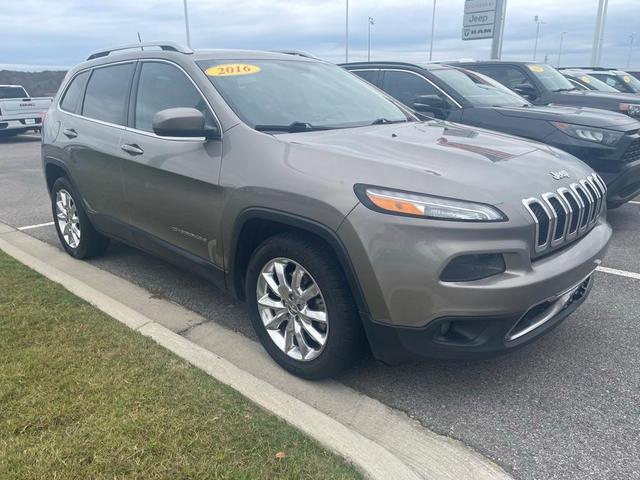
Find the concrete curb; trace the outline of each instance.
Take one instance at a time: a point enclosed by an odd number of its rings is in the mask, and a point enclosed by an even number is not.
[[[254,342],[219,325],[214,324],[177,305],[162,299],[150,299],[151,294],[121,278],[83,262],[78,262],[56,248],[0,223],[0,249],[98,308],[122,323],[148,337],[218,380],[230,386],[266,410],[276,415],[357,466],[370,479],[511,479],[500,467],[458,442],[429,431],[399,412],[336,382],[306,382],[287,375],[267,360],[255,374],[239,367],[230,352],[244,352],[253,356],[251,364],[266,356]],[[187,335],[193,336],[198,330],[207,340],[198,344],[174,332],[185,325],[192,326]],[[151,304],[150,308],[133,308],[116,299],[126,290],[129,305]],[[171,312],[172,321],[167,322],[161,311]],[[274,371],[281,384],[267,373]],[[209,348],[208,342],[225,348]],[[150,310],[154,316],[148,317],[142,312]],[[210,350],[224,351],[221,356]],[[324,412],[317,408],[322,402]],[[162,326],[156,319],[171,327]]]

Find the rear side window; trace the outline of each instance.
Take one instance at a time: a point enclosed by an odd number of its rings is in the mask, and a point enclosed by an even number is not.
[[[0,86],[0,99],[26,98],[29,98],[26,92],[23,87],[4,86]]]
[[[89,72],[83,72],[75,77],[71,82],[64,95],[60,104],[60,109],[73,113],[77,113],[81,105],[85,87],[89,76]]]
[[[213,123],[213,117],[202,96],[187,76],[179,69],[169,64],[156,62],[143,63],[139,79],[135,111],[135,120],[134,125],[136,129],[149,132],[153,132],[152,125],[154,115],[162,110],[181,107],[194,108],[202,112],[205,117],[205,124],[211,127]]]
[[[424,95],[439,95],[440,93],[434,86],[423,78],[415,74],[406,72],[394,71],[388,71],[384,72],[383,90],[398,100],[408,106],[412,108],[417,97]]]
[[[360,71],[353,71],[351,72],[355,74],[361,78],[374,85],[376,85],[378,78],[378,70],[362,70]]]
[[[132,75],[135,67],[135,63],[128,63],[94,69],[87,86],[82,113],[86,117],[124,126],[126,122],[126,107],[128,99]]]

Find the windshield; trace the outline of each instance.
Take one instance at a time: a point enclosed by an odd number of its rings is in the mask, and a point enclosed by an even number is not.
[[[23,87],[18,87],[0,86],[0,99],[26,98],[29,97]]]
[[[568,91],[576,89],[561,73],[554,68],[548,65],[532,64],[528,64],[527,67],[533,74],[543,85],[547,89],[551,91]]]
[[[526,100],[513,92],[499,83],[483,75],[477,73],[459,69],[449,68],[451,69],[441,69],[431,70],[430,73],[445,83],[453,90],[468,101],[475,107],[497,106],[500,107],[511,107],[515,106],[519,107],[530,104]]]
[[[404,122],[415,118],[406,115],[404,111],[377,89],[351,73],[337,66],[315,61],[287,60],[226,60],[222,61],[202,61],[198,63],[214,86],[233,110],[245,123],[259,130],[292,131],[353,127],[384,123]]]
[[[595,77],[591,75],[584,74],[578,75],[576,73],[575,78],[579,79],[582,83],[586,84],[590,90],[593,90],[607,92],[619,92],[616,89]]]
[[[616,91],[620,91],[628,93],[640,93],[640,81],[631,75],[624,73],[617,74],[615,73],[594,73],[593,76],[601,80]]]

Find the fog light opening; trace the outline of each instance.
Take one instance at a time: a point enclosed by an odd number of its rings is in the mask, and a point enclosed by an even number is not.
[[[441,281],[446,282],[466,282],[479,280],[503,273],[507,270],[503,255],[498,253],[491,254],[474,254],[462,255],[455,258],[449,263],[443,271],[440,277]]]

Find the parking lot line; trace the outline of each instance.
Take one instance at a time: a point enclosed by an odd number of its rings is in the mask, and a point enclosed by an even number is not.
[[[597,269],[595,270],[605,273],[631,278],[635,279],[640,280],[640,274],[638,273],[631,272],[605,267],[597,267]]]
[[[54,222],[47,222],[49,223],[45,223],[39,224],[26,226],[17,228],[17,230],[22,231],[29,230],[42,227],[49,226],[53,226],[54,224]]]
[[[640,201],[630,201],[627,203],[633,204],[640,205]]]

